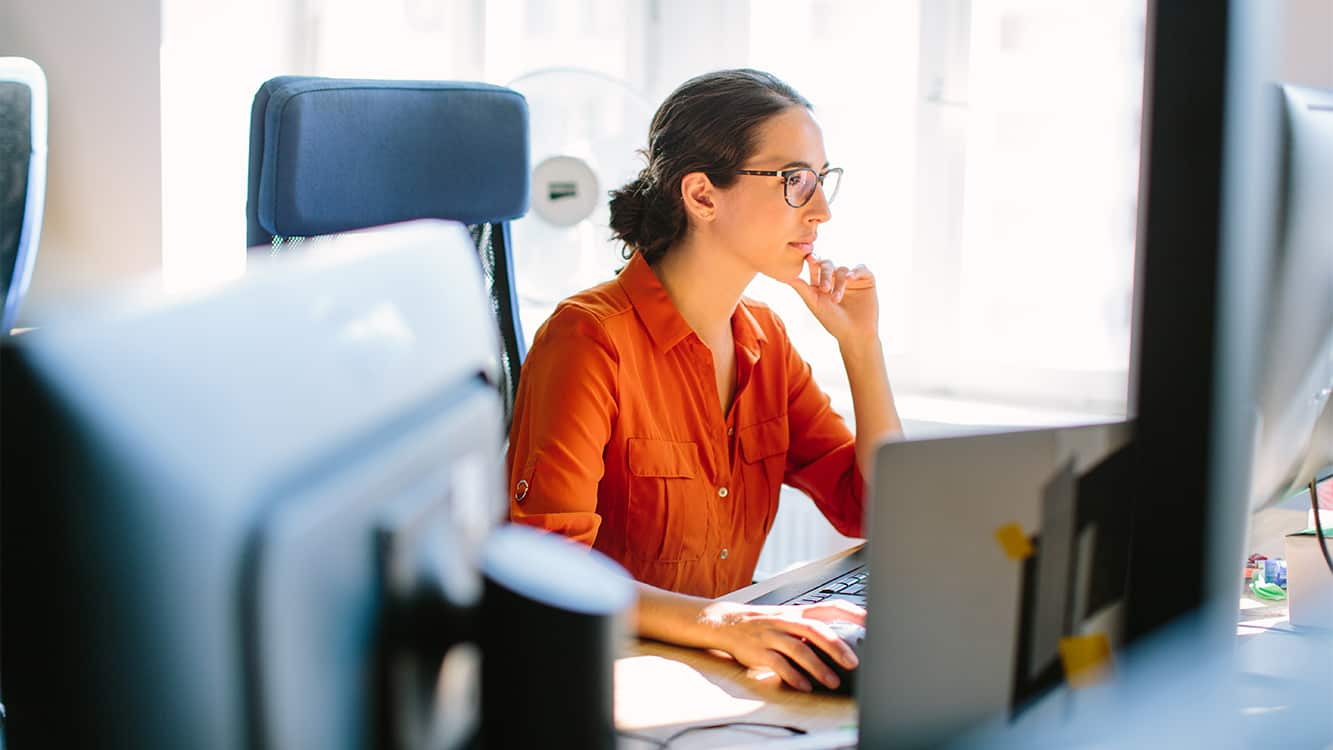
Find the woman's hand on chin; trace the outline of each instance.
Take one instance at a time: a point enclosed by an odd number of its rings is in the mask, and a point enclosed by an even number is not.
[[[831,260],[816,258],[812,253],[805,261],[809,276],[808,280],[798,276],[787,282],[799,295],[824,328],[843,346],[876,340],[878,335],[878,302],[874,275],[864,264],[849,268],[837,265]]]

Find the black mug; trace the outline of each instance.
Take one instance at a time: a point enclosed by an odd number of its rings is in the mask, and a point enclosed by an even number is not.
[[[626,617],[637,596],[633,580],[623,568],[600,553],[566,538],[511,524],[496,531],[486,543],[482,563],[484,586],[478,636],[482,652],[482,743],[485,748],[615,748],[613,671],[615,655],[625,635]]]

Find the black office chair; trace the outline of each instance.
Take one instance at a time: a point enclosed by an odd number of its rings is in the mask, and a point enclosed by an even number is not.
[[[303,238],[422,218],[452,219],[468,225],[477,247],[502,342],[499,358],[506,423],[511,419],[519,372],[525,351],[514,286],[509,222],[526,214],[529,198],[528,108],[523,95],[502,87],[472,82],[363,80],[286,76],[269,80],[258,90],[252,106],[246,236],[252,252],[280,252]]]
[[[19,309],[28,288],[37,253],[42,222],[46,176],[47,92],[45,77],[40,67],[30,59],[14,57],[0,57],[0,296],[0,336],[7,335],[16,322]]]

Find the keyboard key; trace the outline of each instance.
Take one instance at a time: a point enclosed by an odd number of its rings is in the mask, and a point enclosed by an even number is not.
[[[831,598],[838,598],[853,602],[864,607],[865,599],[865,590],[868,583],[868,569],[862,568],[848,573],[839,578],[827,581],[821,585],[785,602],[794,605],[807,605],[826,601]]]

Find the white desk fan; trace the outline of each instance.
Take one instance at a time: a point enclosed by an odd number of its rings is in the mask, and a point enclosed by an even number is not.
[[[562,298],[611,278],[624,263],[619,242],[612,241],[609,225],[609,192],[634,179],[644,163],[637,151],[645,147],[652,111],[644,97],[627,83],[594,71],[570,68],[546,68],[524,74],[506,84],[526,97],[529,108],[532,190],[530,213],[512,224],[514,271],[522,327],[529,344],[535,332]]]

